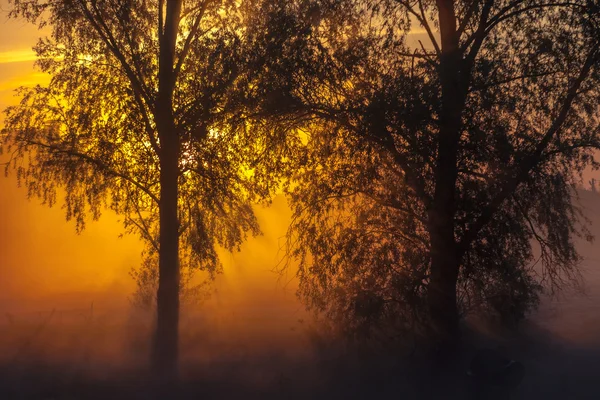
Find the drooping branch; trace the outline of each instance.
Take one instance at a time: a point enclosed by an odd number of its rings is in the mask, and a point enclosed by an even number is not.
[[[600,49],[594,48],[589,52],[581,70],[577,78],[572,84],[568,91],[557,115],[552,124],[548,129],[533,151],[520,162],[516,167],[516,171],[506,179],[501,189],[466,232],[460,244],[461,251],[466,251],[472,242],[477,236],[481,229],[491,221],[498,210],[506,200],[507,198],[511,196],[519,185],[526,180],[532,170],[538,165],[542,158],[545,151],[553,139],[561,130],[570,112],[582,84],[589,75],[593,67],[600,59]]]
[[[54,153],[66,155],[85,162],[94,166],[107,175],[123,179],[130,183],[143,192],[158,205],[159,201],[158,197],[147,187],[127,174],[117,171],[111,168],[105,163],[103,161],[73,149],[65,149],[38,141],[27,139],[21,139],[19,140],[29,146],[40,147],[49,150]]]
[[[88,7],[85,0],[78,0],[82,10],[86,18],[96,32],[100,37],[102,41],[116,58],[123,69],[131,85],[136,103],[141,113],[145,128],[146,133],[155,153],[160,154],[160,148],[147,110],[153,110],[154,103],[145,84],[142,79],[132,68],[127,61],[110,30],[103,19],[99,10],[97,9],[95,1],[93,2],[95,13]]]

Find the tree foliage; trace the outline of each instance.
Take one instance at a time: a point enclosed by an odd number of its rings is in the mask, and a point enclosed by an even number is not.
[[[51,27],[53,34],[37,43],[38,68],[52,76],[49,86],[20,89],[21,103],[7,110],[5,145],[21,183],[27,186],[30,195],[38,196],[50,205],[55,203],[59,188],[63,189],[67,219],[74,219],[79,232],[89,217],[98,218],[104,206],[123,216],[126,230],[140,234],[147,244],[146,253],[151,260],[158,249],[160,146],[157,130],[156,106],[158,91],[159,24],[163,1],[74,1],[40,2],[15,0],[11,14]],[[255,95],[248,90],[253,85],[259,87],[265,57],[276,56],[278,42],[267,53],[261,47],[271,35],[260,12],[261,2],[207,1],[184,1],[177,43],[176,82],[173,95],[173,115],[182,150],[179,159],[179,210],[182,269],[192,270],[200,268],[214,274],[220,270],[216,248],[237,249],[248,233],[256,235],[259,229],[252,207],[253,202],[267,198],[277,186],[278,163],[286,150],[280,147],[275,151],[275,143],[281,142],[267,123],[253,117],[251,106]]]
[[[342,33],[327,28],[306,57],[310,68],[323,68],[314,81],[298,83],[290,92],[307,116],[305,148],[295,161],[298,166],[289,190],[294,211],[294,220],[289,239],[293,253],[300,258],[301,296],[313,307],[352,332],[374,333],[379,328],[406,328],[431,318],[427,295],[431,292],[432,254],[439,210],[450,213],[452,238],[446,256],[458,255],[459,268],[455,287],[460,314],[483,309],[498,313],[507,321],[521,318],[536,304],[541,289],[554,290],[577,280],[579,257],[574,244],[579,235],[590,240],[573,191],[585,167],[599,167],[593,154],[600,144],[600,45],[600,10],[594,1],[561,2],[498,0],[446,2],[455,12],[455,48],[443,50],[440,17],[445,2],[421,1],[356,1],[346,2],[356,23],[341,22],[341,26],[355,28]],[[447,140],[448,89],[441,90],[452,58],[456,63],[454,101],[461,104],[456,137]],[[455,177],[447,179],[440,155],[446,150],[454,159]],[[451,203],[438,196],[445,181],[450,183]],[[411,31],[423,31],[426,42],[414,40]]]

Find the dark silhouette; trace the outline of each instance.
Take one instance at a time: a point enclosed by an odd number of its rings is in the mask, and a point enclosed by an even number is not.
[[[471,361],[469,369],[466,374],[472,379],[473,387],[473,394],[475,399],[509,399],[511,391],[518,387],[525,375],[525,369],[522,363],[508,358],[503,347],[499,347],[495,349],[483,349],[478,351]]]
[[[289,239],[294,253],[301,258],[301,291],[307,303],[347,330],[377,324],[393,331],[413,329],[415,321],[430,326],[438,344],[450,348],[458,341],[460,316],[475,310],[499,315],[506,321],[518,321],[536,304],[542,288],[553,291],[577,280],[579,257],[573,243],[576,236],[590,237],[579,214],[573,188],[600,145],[597,103],[600,73],[599,14],[597,5],[586,0],[569,3],[487,0],[470,2],[356,1],[354,11],[340,14],[339,38],[332,39],[330,30],[324,36],[327,44],[302,54],[314,61],[304,69],[320,78],[287,87],[296,109],[312,116],[305,152],[297,158],[296,182],[290,190],[295,216]],[[355,312],[369,291],[373,313],[368,318]],[[411,29],[425,32],[410,36]]]

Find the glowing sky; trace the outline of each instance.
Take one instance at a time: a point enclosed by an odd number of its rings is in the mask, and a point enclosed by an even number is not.
[[[16,300],[21,305],[30,300],[59,293],[93,291],[102,288],[128,286],[121,278],[121,270],[127,271],[137,261],[139,245],[134,238],[117,239],[116,234],[104,235],[108,231],[115,231],[117,224],[115,216],[109,216],[100,224],[91,224],[89,230],[79,236],[74,233],[73,225],[65,223],[64,212],[58,207],[51,209],[42,205],[35,199],[28,202],[24,188],[18,188],[14,176],[0,178],[0,309],[14,308]],[[0,110],[15,102],[14,89],[22,85],[31,85],[47,81],[48,77],[33,68],[34,54],[31,48],[45,32],[41,32],[34,26],[22,21],[9,20],[6,14],[7,0],[0,0],[0,52]],[[101,253],[104,257],[91,257],[95,253]],[[0,119],[1,126],[4,115]]]
[[[119,224],[115,215],[107,213],[98,224],[91,223],[82,235],[75,235],[73,223],[65,223],[64,211],[58,206],[51,209],[41,204],[37,199],[27,200],[25,188],[18,188],[14,175],[8,177],[0,176],[0,310],[21,307],[32,301],[58,295],[70,297],[77,295],[77,301],[88,301],[79,295],[85,292],[88,298],[99,296],[96,292],[110,290],[125,294],[132,286],[126,275],[130,268],[138,263],[140,244],[135,237],[118,238]],[[6,14],[8,0],[0,0],[0,73],[0,110],[17,101],[13,90],[22,85],[32,85],[47,82],[48,76],[34,69],[35,54],[31,48],[39,37],[48,34],[23,21],[9,20]],[[0,127],[3,120],[3,113],[0,117]],[[48,306],[61,306],[54,304]]]
[[[34,26],[24,21],[9,19],[6,12],[9,8],[7,0],[0,0],[0,109],[3,110],[10,104],[14,103],[14,89],[19,86],[45,82],[48,78],[32,68],[35,58],[35,54],[31,48],[37,41],[39,37],[44,35],[48,32],[40,31]],[[3,114],[0,118],[0,124],[3,119]]]

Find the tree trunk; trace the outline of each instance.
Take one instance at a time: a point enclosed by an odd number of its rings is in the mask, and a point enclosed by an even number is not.
[[[160,184],[159,223],[160,227],[159,250],[159,285],[157,295],[157,313],[152,365],[158,381],[167,387],[176,382],[178,376],[179,304],[180,280],[179,251],[178,189],[180,142],[173,113],[173,97],[176,81],[174,69],[176,44],[182,4],[182,0],[167,0],[165,19],[159,22],[159,26],[164,26],[163,32],[159,32],[159,70],[155,117],[160,143]]]
[[[458,46],[458,36],[453,1],[438,0],[441,42],[440,75],[442,98],[435,176],[435,191],[428,217],[431,251],[430,279],[428,289],[428,303],[431,320],[437,337],[438,345],[446,347],[456,344],[459,338],[459,315],[457,305],[456,288],[460,264],[460,256],[454,235],[456,204],[455,194],[458,171],[458,155],[461,125],[461,117],[464,106],[465,96],[460,74],[461,58]]]
[[[177,379],[178,349],[179,301],[180,272],[179,265],[179,225],[177,212],[178,192],[178,144],[175,137],[170,140],[161,140],[160,205],[159,274],[159,284],[157,294],[157,310],[156,327],[153,354],[153,367],[160,379],[166,382],[173,382]]]
[[[453,225],[447,223],[446,218],[442,218],[430,228],[431,244],[431,255],[430,276],[428,288],[428,300],[429,312],[434,331],[437,346],[441,346],[441,350],[450,350],[458,344],[460,338],[459,331],[459,316],[456,289],[460,263],[453,240]]]

